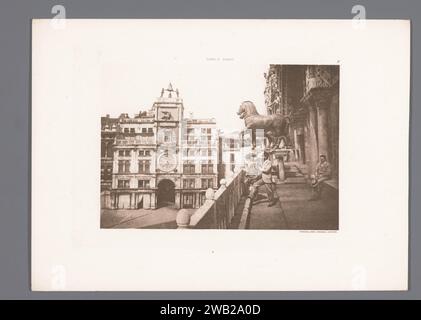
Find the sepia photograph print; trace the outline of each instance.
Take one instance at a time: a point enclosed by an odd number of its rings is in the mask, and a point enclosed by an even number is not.
[[[34,19],[32,25],[32,104],[31,271],[32,289],[42,291],[243,291],[406,290],[408,277],[408,149],[410,21],[392,20],[367,20],[362,27],[349,20],[274,20],[268,19],[232,20],[168,19],[66,19],[64,26],[47,19]]]
[[[225,112],[226,119],[239,118],[244,123],[235,131],[220,126],[218,117],[202,118],[201,106],[185,105],[183,97],[191,92],[201,92],[199,99],[208,100],[209,92],[203,88],[205,84],[192,77],[182,89],[170,82],[164,87],[155,89],[156,98],[152,101],[138,101],[144,108],[133,114],[116,107],[114,115],[106,114],[101,117],[101,228],[134,228],[253,229],[338,230],[339,154],[339,65],[293,65],[271,64],[261,71],[260,77],[244,79],[258,90],[262,87],[259,101],[238,101],[237,112]],[[219,102],[232,90],[247,98],[248,93],[234,84],[212,92],[212,98]],[[149,75],[145,74],[138,81],[147,81]],[[256,103],[260,103],[262,112],[258,112]],[[179,72],[184,72],[181,64]]]

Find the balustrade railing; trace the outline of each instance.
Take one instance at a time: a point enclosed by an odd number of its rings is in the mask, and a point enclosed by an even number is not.
[[[225,229],[229,228],[237,208],[246,189],[244,181],[245,177],[245,171],[242,170],[234,174],[232,178],[222,179],[220,188],[216,192],[212,189],[208,189],[206,192],[206,200],[204,204],[191,215],[190,215],[188,210],[180,210],[177,215],[176,221],[180,229],[190,228],[203,229]]]

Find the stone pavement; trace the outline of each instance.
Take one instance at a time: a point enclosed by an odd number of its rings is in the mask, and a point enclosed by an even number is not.
[[[339,222],[338,207],[338,198],[330,193],[326,192],[322,195],[322,199],[315,201],[308,201],[311,196],[311,187],[304,183],[288,183],[277,185],[277,190],[280,200],[274,207],[267,207],[268,203],[267,201],[262,202],[260,201],[253,205],[250,214],[249,229],[281,229],[304,230],[337,230]]]
[[[101,228],[154,228],[158,229],[162,228],[171,229],[176,229],[177,225],[175,221],[178,210],[170,207],[162,207],[155,210],[140,209],[134,210],[118,209],[101,209]],[[193,212],[197,209],[189,209]]]

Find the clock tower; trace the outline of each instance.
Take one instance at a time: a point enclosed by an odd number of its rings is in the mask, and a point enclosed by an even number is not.
[[[175,208],[180,208],[180,195],[182,187],[181,177],[182,173],[182,155],[181,144],[183,117],[184,108],[182,99],[180,98],[178,89],[174,89],[170,82],[167,89],[161,89],[161,95],[157,99],[153,106],[155,117],[154,121],[156,129],[156,142],[157,150],[155,159],[156,163],[157,199],[157,207],[174,203]]]

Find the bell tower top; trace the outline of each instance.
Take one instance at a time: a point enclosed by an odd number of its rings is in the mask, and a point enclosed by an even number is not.
[[[162,87],[160,97],[158,97],[153,105],[153,109],[156,114],[156,120],[161,122],[163,121],[167,122],[180,121],[183,119],[183,114],[184,110],[183,101],[180,97],[178,89],[174,89],[173,85],[169,82],[167,89],[163,88]]]
[[[177,98],[178,100],[179,96],[179,92],[178,87],[175,91],[173,88],[172,84],[170,83],[169,82],[167,89],[162,88],[160,98]],[[165,96],[166,93],[166,97]]]

